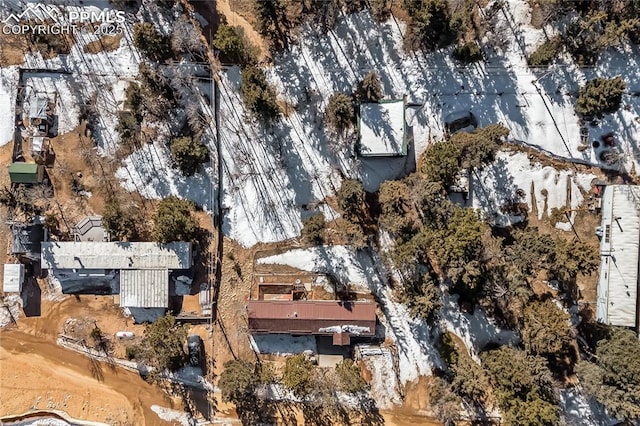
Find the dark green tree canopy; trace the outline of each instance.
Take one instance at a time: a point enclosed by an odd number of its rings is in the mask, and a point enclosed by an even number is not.
[[[335,93],[329,98],[325,113],[326,119],[329,126],[336,132],[341,133],[345,131],[352,126],[355,120],[355,115],[352,98],[344,93]]]
[[[640,343],[636,334],[630,330],[615,328],[607,339],[598,342],[596,351],[597,363],[583,361],[577,365],[576,371],[585,392],[593,397],[600,403],[606,407],[609,412],[619,419],[635,422],[640,421]]]
[[[221,374],[218,384],[221,392],[223,401],[231,402],[241,406],[243,402],[253,400],[255,396],[255,391],[260,382],[259,376],[255,365],[244,360],[238,359],[225,362],[224,366],[224,370]]]
[[[314,389],[313,376],[313,364],[308,360],[304,354],[299,354],[287,358],[282,378],[282,382],[284,386],[292,391],[298,398],[304,398],[310,394]]]
[[[146,364],[154,368],[156,375],[152,375],[152,378],[157,378],[157,373],[161,372],[165,370],[175,371],[182,367],[184,363],[186,355],[184,350],[187,334],[186,328],[176,322],[173,316],[167,315],[148,325],[145,330],[140,346],[140,353],[138,356],[142,358]]]
[[[358,97],[361,102],[377,102],[384,97],[382,85],[378,74],[372,71],[366,74],[362,80],[358,84],[357,93]]]
[[[255,66],[247,66],[242,70],[241,91],[242,97],[248,109],[256,114],[266,122],[270,122],[278,118],[280,111],[276,98],[276,94],[274,90],[268,83],[263,70]]]
[[[181,199],[175,196],[170,196],[160,201],[157,211],[154,217],[154,238],[159,242],[166,243],[174,241],[192,241],[196,236],[199,230],[198,224],[192,213],[195,207],[192,201]]]
[[[619,76],[611,79],[598,78],[588,81],[585,86],[581,88],[577,102],[576,111],[585,116],[601,116],[615,112],[619,109],[626,86],[626,83]]]
[[[182,173],[186,176],[192,176],[197,171],[200,164],[207,162],[209,159],[209,150],[199,139],[186,136],[173,139],[171,142],[171,152],[173,160]]]
[[[152,23],[146,22],[144,23],[135,23],[134,28],[133,41],[136,48],[140,49],[147,57],[154,61],[163,61],[172,58],[171,44],[171,40],[169,36],[164,36],[156,29]]]

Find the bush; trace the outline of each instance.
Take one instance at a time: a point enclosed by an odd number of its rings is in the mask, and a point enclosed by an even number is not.
[[[377,73],[373,72],[369,72],[358,84],[357,95],[361,102],[377,102],[384,97],[383,91],[380,79]]]
[[[171,152],[173,160],[184,176],[191,176],[197,171],[200,164],[205,163],[209,160],[209,150],[200,140],[189,137],[181,137],[171,140]]]
[[[560,356],[567,351],[568,347],[573,342],[572,329],[569,320],[569,315],[560,309],[551,301],[548,300],[544,302],[534,302],[527,305],[524,312],[524,322],[521,332],[523,342],[528,352],[538,355],[556,355]]]
[[[437,283],[430,274],[424,274],[421,278],[412,280],[404,285],[401,300],[407,305],[412,316],[428,322],[432,322],[436,320],[440,309],[442,306],[442,295]]]
[[[466,64],[476,62],[483,60],[483,55],[481,50],[479,46],[474,42],[470,42],[461,45],[457,45],[454,50],[452,54],[453,58],[457,60]]]
[[[604,114],[613,113],[619,109],[626,86],[625,82],[619,76],[611,79],[598,78],[588,81],[585,86],[580,89],[579,96],[577,102],[576,111],[584,116],[603,116]]]
[[[315,245],[319,245],[323,244],[324,240],[324,232],[326,224],[324,215],[322,213],[318,213],[304,220],[301,234],[303,239],[306,243]]]
[[[164,36],[157,31],[152,23],[147,22],[143,23],[136,23],[134,26],[133,42],[135,47],[145,54],[148,58],[154,61],[164,61],[172,57],[171,44],[171,38],[167,36]]]
[[[242,65],[253,64],[257,62],[257,55],[256,48],[249,43],[245,36],[242,28],[237,26],[232,26],[225,24],[220,24],[212,42],[213,46],[220,51],[221,59],[224,62],[234,63]]]
[[[374,18],[378,22],[383,22],[387,20],[391,17],[391,10],[392,0],[370,0],[371,12]]]
[[[559,55],[562,44],[560,37],[554,37],[542,43],[527,59],[529,65],[533,67],[540,67],[548,65]]]
[[[410,228],[413,224],[415,219],[412,215],[412,207],[411,192],[408,186],[403,181],[386,181],[381,184],[378,199],[381,208],[380,221],[381,226],[395,235],[399,235]]]
[[[157,211],[154,217],[154,236],[155,240],[162,243],[166,243],[174,241],[191,241],[195,239],[199,230],[197,220],[191,215],[195,205],[192,201],[181,199],[175,196],[170,196],[160,201]]]
[[[326,119],[329,126],[336,132],[341,133],[345,131],[353,125],[355,121],[355,113],[352,98],[344,93],[335,93],[329,98],[325,113]]]
[[[220,376],[218,385],[221,392],[223,401],[228,402],[232,402],[236,404],[241,404],[246,401],[254,398],[255,390],[259,383],[259,377],[256,373],[256,368],[254,364],[240,359],[228,361],[224,363],[224,369]]]
[[[268,122],[275,120],[279,116],[280,111],[276,101],[276,94],[274,90],[268,83],[264,73],[260,68],[253,66],[248,66],[242,70],[241,91],[242,97],[248,109],[254,113],[259,115],[262,119]]]
[[[126,356],[127,360],[132,360],[136,359],[139,355],[140,354],[140,350],[138,347],[134,346],[127,346],[125,350],[126,352]]]

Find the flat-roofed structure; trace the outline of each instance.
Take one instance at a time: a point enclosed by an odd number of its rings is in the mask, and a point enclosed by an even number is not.
[[[602,233],[600,249],[601,261],[597,292],[596,318],[600,322],[611,325],[638,328],[638,275],[640,236],[640,187],[627,185],[612,185],[605,188],[602,198]]]
[[[328,335],[333,336],[334,345],[350,345],[350,335],[375,337],[376,317],[376,308],[374,303],[364,302],[336,301],[297,301],[259,300],[257,301],[249,301],[247,308],[248,312],[249,330],[253,333],[283,333],[297,335],[309,334],[316,335]]]
[[[142,270],[121,270],[120,275],[120,307],[147,308],[168,308],[169,304],[169,274],[167,269],[146,269]]]
[[[24,280],[24,275],[25,269],[23,264],[5,264],[3,272],[4,272],[3,279],[3,291],[6,293],[19,293],[21,292]]]
[[[175,242],[164,244],[152,242],[79,242],[46,242],[42,243],[41,251],[42,269],[117,269],[121,270],[132,269],[189,269],[192,265],[191,242]]]
[[[375,103],[364,103],[360,105],[359,110],[358,131],[359,129],[359,154],[364,157],[374,157],[403,156],[407,155],[407,146],[405,112],[406,105],[404,99],[397,100],[385,100]]]

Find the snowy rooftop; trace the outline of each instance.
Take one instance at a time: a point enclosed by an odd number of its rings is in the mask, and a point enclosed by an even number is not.
[[[638,271],[638,261],[640,237],[640,186],[612,185],[605,188],[602,205],[602,228],[603,232],[600,251],[601,259],[596,316],[598,321],[617,326],[635,327],[637,311]]]
[[[3,290],[5,293],[12,292],[21,292],[24,276],[24,265],[20,264],[4,264],[4,271]]]
[[[126,307],[157,308],[167,308],[169,299],[169,273],[167,269],[150,269],[146,270],[122,270],[120,273],[120,307]]]
[[[42,247],[42,268],[47,269],[186,269],[192,267],[191,256],[191,243],[183,242],[175,242],[164,244],[149,242],[43,242]]]
[[[361,156],[403,156],[407,154],[405,132],[405,104],[404,100],[394,100],[392,101],[383,101],[379,103],[365,103],[360,105],[360,118],[359,122],[360,142],[359,150]]]

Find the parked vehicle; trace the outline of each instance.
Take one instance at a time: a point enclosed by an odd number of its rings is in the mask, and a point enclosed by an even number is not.
[[[476,118],[471,111],[457,111],[451,113],[446,116],[444,120],[445,126],[446,131],[451,134],[461,131],[471,132],[476,128],[478,124]]]
[[[189,335],[187,339],[188,356],[189,364],[195,367],[201,367],[202,363],[204,348],[203,342],[200,336],[196,335]]]

